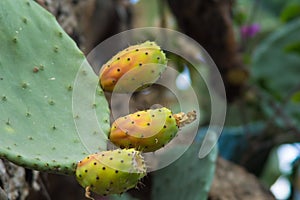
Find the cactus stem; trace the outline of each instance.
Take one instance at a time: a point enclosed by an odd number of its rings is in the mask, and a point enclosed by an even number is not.
[[[178,113],[179,114],[174,114],[173,116],[176,120],[177,125],[179,128],[191,123],[196,120],[196,111],[191,111],[186,114],[182,112]]]

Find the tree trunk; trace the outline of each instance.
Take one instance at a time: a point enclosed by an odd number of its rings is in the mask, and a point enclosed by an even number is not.
[[[188,0],[184,1],[178,0],[168,0],[171,9],[177,20],[179,26],[182,30],[184,32],[195,40],[206,49],[216,64],[222,76],[226,89],[227,99],[231,101],[237,98],[241,95],[245,83],[248,77],[248,72],[245,68],[242,62],[241,56],[238,51],[238,46],[235,39],[231,15],[232,0]],[[213,74],[211,81],[214,81]]]
[[[209,200],[254,200],[252,199],[261,200],[270,200],[275,199],[269,190],[263,187],[257,178],[253,175],[249,173],[241,167],[232,163],[221,158],[218,158],[217,162],[217,166],[214,180],[211,189],[209,196]]]

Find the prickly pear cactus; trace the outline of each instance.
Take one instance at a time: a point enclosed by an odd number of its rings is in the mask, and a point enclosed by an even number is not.
[[[165,107],[156,109],[152,109],[141,111],[119,118],[113,122],[109,135],[110,141],[116,145],[121,148],[134,148],[140,151],[147,152],[153,152],[163,147],[171,141],[176,135],[180,128],[192,122],[196,119],[196,111],[189,112],[186,114],[182,112],[177,114],[172,114],[171,110]]]
[[[137,185],[140,179],[146,175],[146,166],[143,158],[140,152],[133,149],[118,149],[116,150],[108,151],[104,151],[99,153],[90,155],[88,156],[78,163],[76,171],[76,176],[79,183],[88,191],[92,191],[98,194],[105,196],[111,194],[120,194]]]
[[[97,140],[101,143],[97,130],[86,132],[84,136],[77,133],[74,120],[83,119],[83,113],[72,113],[72,96],[76,75],[84,80],[91,87],[98,82],[98,78],[87,63],[80,69],[85,57],[75,44],[56,22],[54,17],[38,5],[33,0],[0,0],[0,7],[0,125],[0,157],[5,158],[19,165],[38,170],[67,174],[74,174],[77,161],[89,154],[89,150],[98,151],[96,147],[88,149],[81,139],[85,138],[87,142]],[[90,109],[97,109],[98,117],[101,127],[101,135],[107,134],[109,130],[109,109],[102,90],[98,88],[96,99],[85,94],[85,90],[81,89],[81,95],[87,98],[82,102]],[[101,141],[105,141],[105,135]]]
[[[118,92],[132,92],[136,90],[140,90],[150,85],[155,82],[166,68],[167,60],[165,55],[160,48],[155,42],[147,41],[143,43],[138,45],[133,45],[118,53],[105,64],[101,68],[99,79],[100,84],[103,90],[111,92],[113,91]]]
[[[110,133],[109,138],[111,142],[122,148],[135,148],[144,152],[150,152],[158,150],[160,148],[165,146],[168,142],[174,138],[178,131],[178,127],[176,121],[171,111],[164,107],[157,109],[151,109],[143,111],[139,111],[135,113],[119,118],[112,124]]]
[[[196,140],[181,157],[176,161],[167,167],[152,173],[152,179],[153,183],[152,192],[152,199],[159,200],[187,199],[190,200],[205,200],[207,199],[210,188],[214,175],[215,167],[215,163],[217,158],[218,150],[216,145],[209,154],[205,158],[199,159],[198,155],[201,143]],[[169,150],[164,156],[167,158],[177,151],[182,151],[182,149],[185,149],[184,145],[179,145]],[[212,143],[215,139],[214,136],[207,141]],[[204,135],[197,137],[202,139]]]

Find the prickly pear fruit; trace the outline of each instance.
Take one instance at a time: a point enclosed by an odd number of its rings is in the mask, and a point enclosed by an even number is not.
[[[141,151],[146,152],[150,152],[155,151],[159,149],[165,145],[174,138],[177,133],[178,129],[177,125],[176,120],[173,116],[172,112],[167,108],[163,107],[158,109],[151,109],[143,111],[139,111],[135,113],[119,118],[112,124],[110,133],[109,138],[113,143],[121,148],[134,148]]]
[[[116,194],[120,194],[131,188],[135,187],[138,183],[140,179],[146,175],[146,168],[144,160],[140,152],[133,149],[116,149],[118,150],[105,151],[87,156],[77,164],[76,172],[76,176],[77,180],[82,187],[86,188],[86,196],[89,197],[89,191],[92,191],[98,194],[103,195]]]
[[[166,68],[167,60],[165,55],[158,45],[154,42],[147,41],[141,44],[131,46],[123,50],[118,53],[105,64],[102,67],[100,71],[99,79],[100,86],[106,91],[113,92],[132,92],[141,90],[155,82],[156,82]]]

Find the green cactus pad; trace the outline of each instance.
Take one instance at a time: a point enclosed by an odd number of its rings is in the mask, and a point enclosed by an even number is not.
[[[200,147],[201,146],[199,142],[194,142],[184,154],[176,161],[167,167],[157,171],[153,172],[153,178],[152,199],[159,200],[187,199],[190,200],[205,200],[207,199],[210,188],[214,175],[215,168],[215,164],[217,157],[218,151],[216,145],[212,150],[205,158],[199,159],[198,155]],[[181,151],[186,147],[182,146],[177,146],[168,151],[164,156],[167,158],[171,156],[177,151]]]
[[[99,148],[103,148],[109,129],[109,110],[101,88],[96,89],[92,97],[88,96],[86,91],[82,87],[82,96],[86,98],[83,104],[88,105],[85,109],[96,110],[100,125],[99,130],[88,129],[86,133],[78,133],[75,124],[75,120],[84,120],[88,126],[89,119],[83,119],[87,115],[72,112],[72,101],[75,77],[86,80],[88,86],[95,88],[98,82],[98,78],[87,63],[80,68],[85,59],[83,54],[72,40],[62,29],[51,14],[31,0],[0,0],[0,7],[0,135],[0,158],[4,158],[22,166],[37,170],[66,174],[74,174],[77,161]],[[99,146],[93,144],[98,140]],[[93,145],[89,146],[89,140]],[[90,125],[89,127],[97,127]]]

